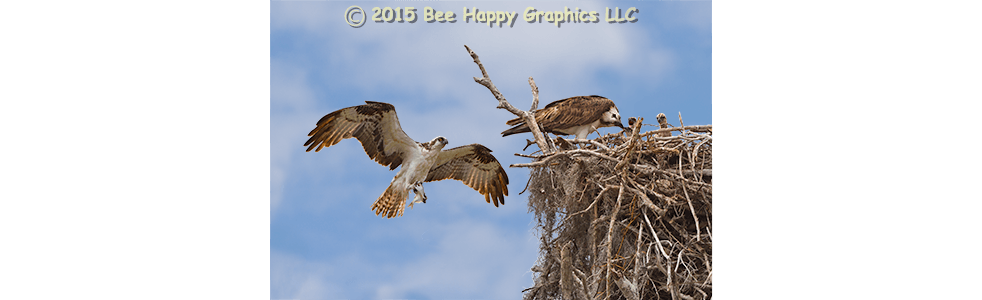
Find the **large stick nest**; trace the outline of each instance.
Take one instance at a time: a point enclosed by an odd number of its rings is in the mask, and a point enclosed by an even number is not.
[[[605,135],[590,141],[578,140],[572,142],[557,138],[553,140],[559,151],[541,156],[531,156],[534,162],[512,166],[530,168],[529,195],[529,210],[534,213],[541,241],[539,259],[533,268],[535,285],[525,290],[524,299],[710,299],[712,295],[712,148],[711,125],[669,128],[639,133],[642,124],[640,119],[632,125],[632,131]],[[658,115],[663,128],[667,127],[664,115]]]
[[[592,140],[549,139],[539,129],[533,113],[538,107],[538,87],[530,76],[529,81],[533,98],[530,110],[524,111],[512,106],[494,85],[476,53],[465,44],[465,49],[480,69],[483,77],[473,79],[488,89],[498,102],[498,108],[507,110],[526,121],[535,140],[528,143],[538,145],[542,155],[517,155],[533,158],[533,162],[509,166],[531,168],[529,186],[529,210],[535,214],[541,241],[539,261],[532,269],[535,273],[535,285],[525,290],[524,299],[709,299],[712,295],[711,241],[712,179],[711,125],[669,127],[667,119],[662,113],[657,116],[660,129],[640,133],[643,119],[631,120],[631,133],[611,134]]]

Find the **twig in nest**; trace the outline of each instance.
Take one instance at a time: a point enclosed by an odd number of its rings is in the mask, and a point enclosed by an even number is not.
[[[617,203],[611,216],[610,222],[608,228],[608,232],[607,239],[608,247],[606,247],[607,268],[606,277],[606,285],[605,292],[609,297],[610,291],[610,275],[612,262],[611,261],[611,246],[613,242],[612,239],[612,235],[615,221],[620,208],[622,196],[624,191],[623,185],[621,185],[620,190],[617,197]]]
[[[564,223],[568,220],[577,215],[588,211],[598,202],[603,195],[610,188],[606,187],[601,190],[601,191],[589,206],[585,209],[567,216],[564,220]]]
[[[537,143],[531,140],[526,139],[527,143],[527,144],[523,149],[523,151],[527,151],[525,150],[530,146],[534,144],[535,144]]]
[[[624,296],[629,300],[638,300],[639,298],[637,288],[637,286],[623,277],[619,280],[615,281]]]
[[[560,285],[563,299],[573,299],[573,284],[574,280],[572,268],[572,256],[571,252],[573,245],[573,241],[568,241],[563,245],[561,246],[560,255]]]
[[[636,153],[642,154],[650,154],[665,153],[678,154],[679,150],[677,149],[661,147],[645,150],[641,150]]]
[[[512,164],[508,167],[538,167],[547,165],[549,162],[557,157],[567,157],[573,154],[585,154],[599,157],[616,162],[620,162],[615,158],[588,150],[580,149],[575,149],[573,150],[564,151],[551,154],[547,155],[549,156],[543,155],[546,159],[530,163],[526,163]]]
[[[682,188],[684,193],[694,220],[695,221],[696,233],[697,240],[701,241],[700,232],[699,220],[696,214],[694,207],[690,198],[687,192],[685,183],[684,185],[683,183]]]
[[[679,131],[687,131],[685,130],[696,132],[712,132],[712,125],[694,125],[692,126],[688,126],[678,127],[663,129],[654,130],[646,132],[641,137],[646,137],[664,132]],[[658,138],[655,140],[661,140],[666,139],[677,138],[674,136],[672,137],[666,137]]]
[[[704,187],[710,188],[713,186],[710,184],[691,180],[679,175],[679,173],[675,173],[646,166],[632,164],[631,167],[639,171],[649,173],[657,173],[667,175],[672,177],[676,179],[682,180],[683,182]],[[682,173],[681,169],[680,173]]]
[[[637,144],[637,140],[640,138],[639,135],[640,128],[644,118],[639,118],[635,125],[632,129],[632,132],[630,140],[628,143],[628,151],[625,155],[623,159],[615,166],[615,170],[620,170],[631,160],[631,156],[635,149],[635,145]]]
[[[527,191],[532,179],[532,176],[530,176],[525,187],[526,188],[522,190],[519,194],[520,195],[521,195],[526,191]]]
[[[554,143],[556,146],[560,151],[571,150],[574,148],[572,144],[566,140],[561,137],[557,136]]]
[[[514,153],[515,156],[530,158],[537,159],[543,157],[542,155],[530,155],[518,153]]]
[[[602,149],[607,152],[610,152],[610,149],[606,146],[594,140],[584,139],[574,139],[570,140],[566,140],[567,142],[579,144],[585,144],[597,146],[598,148]]]
[[[628,188],[635,192],[643,200],[643,204],[653,211],[659,216],[663,216],[667,211],[653,203],[647,196],[644,190],[638,189]],[[671,204],[671,201],[665,199],[670,199],[670,198],[653,191],[649,190],[647,191],[666,201],[666,203]]]
[[[670,259],[668,255],[661,244],[661,242],[651,224],[650,220],[647,215],[646,213],[643,213],[645,219],[648,225],[650,230],[652,231],[652,234],[656,241],[658,248],[667,261]]]
[[[710,139],[712,138],[708,138],[701,141],[703,142],[698,143],[690,153],[691,169],[693,173],[696,173],[695,167],[695,163],[699,156],[698,152],[700,147],[704,144],[712,140]],[[701,176],[693,176],[701,180]]]

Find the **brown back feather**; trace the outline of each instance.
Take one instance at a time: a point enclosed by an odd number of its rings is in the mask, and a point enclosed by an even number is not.
[[[576,96],[551,102],[543,108],[535,111],[534,114],[536,121],[543,130],[557,135],[562,134],[553,130],[588,124],[600,118],[603,113],[615,106],[612,100],[601,96],[592,95],[590,96]],[[522,118],[515,118],[506,122],[507,125],[518,125],[514,127],[502,132],[502,136],[506,136],[519,133],[530,132],[530,130]]]

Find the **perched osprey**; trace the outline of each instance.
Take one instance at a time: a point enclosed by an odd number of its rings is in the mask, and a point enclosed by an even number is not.
[[[425,203],[427,199],[421,183],[449,179],[460,180],[483,195],[488,203],[504,204],[504,196],[508,195],[508,179],[507,175],[489,149],[479,144],[466,145],[447,150],[442,150],[448,143],[446,138],[439,136],[426,143],[420,143],[413,140],[402,130],[393,105],[387,103],[366,101],[367,104],[340,109],[324,116],[317,122],[317,126],[307,135],[311,137],[303,146],[309,146],[306,151],[317,150],[337,144],[341,139],[357,138],[370,158],[392,170],[402,165],[386,190],[371,206],[377,215],[382,214],[389,218],[403,215],[407,195],[411,189],[416,195],[410,207],[419,202]]]
[[[598,128],[616,126],[626,130],[621,121],[620,115],[613,101],[601,96],[594,95],[590,96],[578,96],[555,101],[541,109],[534,111],[535,120],[543,130],[558,135],[574,135],[578,139],[585,139],[589,133],[595,132]],[[514,118],[505,123],[515,126],[502,132],[502,136],[506,136],[519,133],[530,132],[529,127],[522,118]]]
[[[663,113],[659,113],[656,117],[657,122],[659,123],[660,129],[667,129],[669,125],[667,121],[667,116]],[[660,137],[670,137],[672,133],[668,132],[662,132],[657,134]]]

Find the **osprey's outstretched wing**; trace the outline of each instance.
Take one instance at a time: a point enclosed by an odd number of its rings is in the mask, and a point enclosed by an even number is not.
[[[488,203],[493,203],[497,207],[499,203],[504,204],[504,196],[508,195],[508,178],[506,173],[488,148],[479,144],[471,144],[442,151],[431,168],[425,180],[427,182],[449,179],[459,180],[484,195]]]
[[[310,137],[304,146],[309,146],[306,151],[319,151],[323,148],[332,146],[344,139],[353,137],[358,139],[369,157],[384,166],[389,166],[391,171],[399,166],[410,152],[418,147],[416,142],[412,139],[402,130],[393,105],[387,103],[366,101],[367,104],[340,109],[322,117],[317,123],[317,127],[308,134]]]

